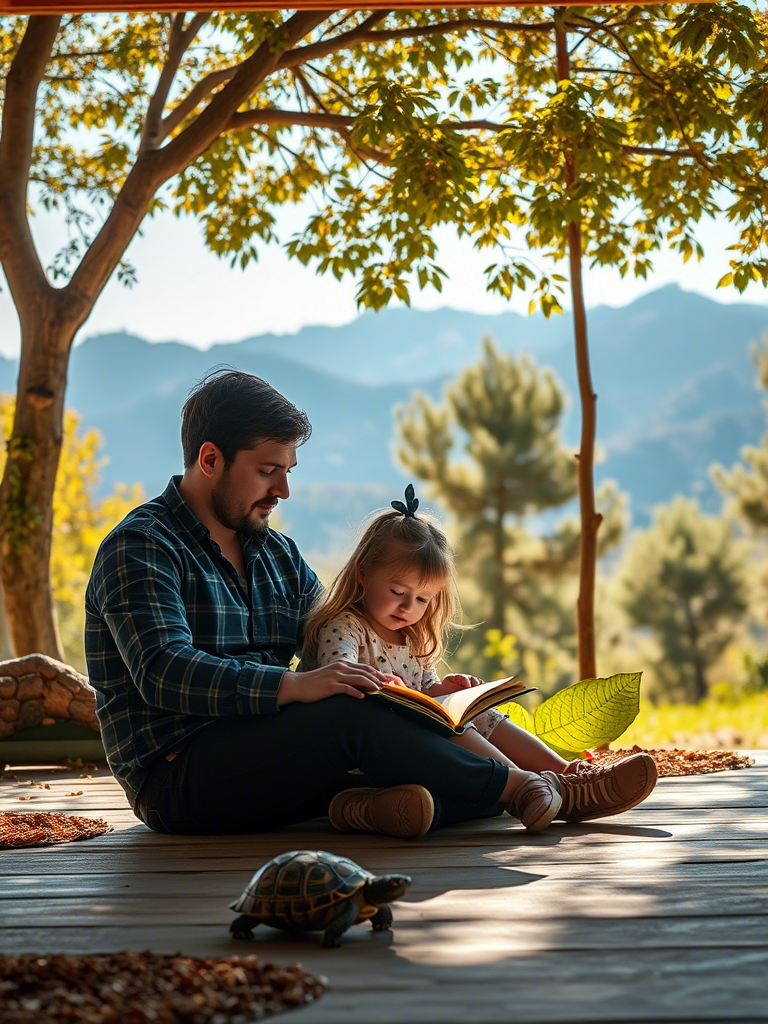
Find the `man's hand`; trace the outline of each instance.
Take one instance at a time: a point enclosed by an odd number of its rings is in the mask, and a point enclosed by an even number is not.
[[[441,683],[441,694],[447,694],[482,684],[483,680],[478,677],[461,674],[449,674],[444,677]]]
[[[285,671],[278,690],[278,707],[294,702],[313,703],[334,695],[343,694],[362,699],[366,693],[378,691],[387,677],[370,666],[345,660],[340,661],[311,671],[299,673]]]

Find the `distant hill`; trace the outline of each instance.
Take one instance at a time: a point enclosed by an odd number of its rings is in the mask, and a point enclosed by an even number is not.
[[[579,424],[570,317],[523,317],[513,313],[485,316],[444,309],[432,312],[398,309],[366,314],[344,327],[308,327],[291,336],[264,335],[200,350],[179,342],[153,344],[124,333],[90,337],[73,350],[66,404],[81,414],[84,426],[96,426],[105,436],[104,488],[118,481],[142,483],[150,496],[158,492],[181,464],[179,439],[180,409],[191,386],[211,367],[225,363],[259,374],[307,410],[315,430],[301,456],[292,499],[283,507],[283,522],[306,550],[320,552],[339,547],[363,513],[394,498],[407,481],[392,459],[392,405],[406,400],[415,386],[437,397],[446,381],[478,357],[483,337],[490,334],[505,351],[526,350],[555,371],[571,396],[564,434],[576,446]],[[768,307],[744,304],[722,305],[672,286],[657,290],[623,308],[596,307],[588,313],[593,380],[598,397],[598,442],[603,458],[595,475],[615,478],[631,496],[635,522],[645,522],[653,506],[680,492],[696,495],[712,511],[721,505],[707,476],[711,462],[733,463],[744,443],[757,443],[764,429],[765,419],[748,349],[768,327]],[[0,390],[15,390],[16,365],[0,358]]]

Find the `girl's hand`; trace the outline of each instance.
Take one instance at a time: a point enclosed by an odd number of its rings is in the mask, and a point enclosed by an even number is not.
[[[411,688],[400,677],[392,675],[387,675],[384,680],[389,684],[398,686],[404,688]]]
[[[483,680],[478,677],[462,674],[449,674],[444,677],[442,681],[442,693],[446,694],[483,684]]]

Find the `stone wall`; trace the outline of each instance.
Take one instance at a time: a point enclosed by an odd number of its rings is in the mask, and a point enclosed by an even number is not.
[[[94,691],[85,677],[70,666],[49,657],[37,654],[33,654],[21,658],[0,662],[0,740],[17,730],[42,725],[48,725],[60,720],[70,721],[99,732],[95,711]]]

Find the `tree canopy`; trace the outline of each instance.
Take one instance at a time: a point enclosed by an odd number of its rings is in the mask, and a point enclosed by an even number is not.
[[[523,288],[546,315],[560,309],[563,282],[555,267],[568,251],[595,263],[646,276],[658,249],[670,245],[685,259],[700,253],[694,227],[710,213],[723,208],[733,224],[735,250],[723,283],[742,288],[752,279],[768,280],[768,264],[762,254],[768,175],[766,17],[763,5],[731,4],[391,11],[287,11],[6,18],[0,26],[3,112],[0,139],[0,257],[21,324],[22,358],[16,411],[0,500],[4,590],[17,649],[58,652],[47,572],[55,475],[61,444],[66,370],[71,345],[113,272],[129,284],[135,276],[125,254],[143,219],[163,208],[198,220],[209,249],[244,267],[276,236],[275,208],[301,202],[309,212],[304,229],[285,241],[287,252],[322,273],[356,277],[359,303],[377,309],[395,298],[408,302],[412,288],[440,287],[442,276],[434,228],[450,223],[486,254],[488,287],[504,295]],[[62,210],[68,234],[46,267],[30,231],[30,210]],[[580,473],[591,482],[591,442],[582,446]],[[571,227],[581,229],[579,254],[573,253]]]
[[[65,211],[71,233],[47,268],[53,281],[82,283],[105,256],[101,250],[120,216],[142,217],[164,208],[199,219],[209,248],[244,266],[275,236],[275,207],[308,199],[314,203],[303,232],[288,242],[288,252],[338,276],[355,274],[362,303],[376,308],[416,287],[441,284],[433,228],[448,222],[489,252],[488,287],[504,294],[528,286],[546,313],[559,308],[560,281],[519,250],[520,243],[560,260],[565,254],[565,227],[577,212],[589,261],[647,276],[655,252],[669,244],[686,259],[699,253],[692,226],[721,206],[742,230],[729,281],[740,287],[768,270],[758,251],[766,196],[766,13],[744,3],[572,8],[558,16],[569,33],[571,80],[558,83],[552,8],[357,12],[269,12],[124,16],[6,19],[1,36],[12,119],[3,126],[8,144],[21,112],[7,73],[20,47],[41,76],[29,177],[36,202]],[[562,165],[569,151],[578,156],[578,186],[567,188]],[[147,200],[145,209],[124,209],[134,191]],[[117,272],[129,283],[134,272],[119,254]]]

